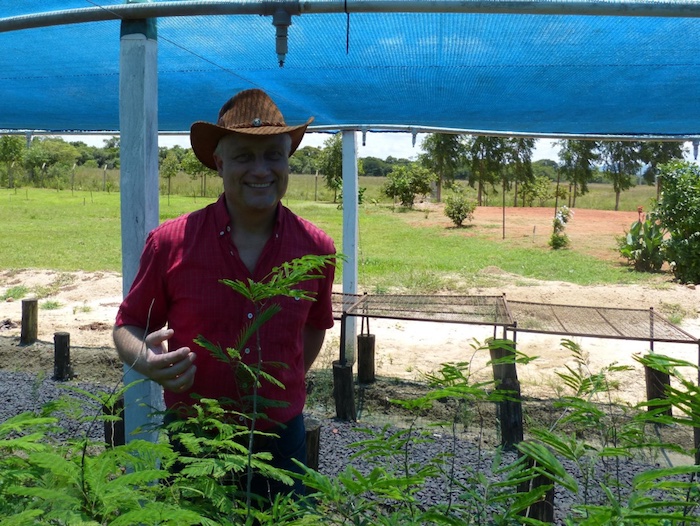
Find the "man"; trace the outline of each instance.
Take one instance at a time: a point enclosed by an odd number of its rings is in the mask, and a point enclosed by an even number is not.
[[[149,233],[141,259],[139,271],[118,312],[114,332],[115,345],[122,361],[163,387],[166,406],[173,414],[184,416],[197,397],[239,401],[249,393],[246,385],[239,385],[230,366],[212,357],[209,352],[192,342],[199,335],[223,348],[234,347],[244,326],[255,316],[254,304],[218,281],[222,279],[262,281],[275,266],[307,254],[328,255],[336,253],[332,240],[318,228],[294,214],[280,203],[288,187],[289,158],[298,146],[312,118],[300,126],[287,126],[279,109],[264,91],[254,89],[241,92],[222,106],[217,123],[197,122],[192,125],[190,135],[193,151],[203,164],[218,171],[223,180],[224,192],[215,204],[164,223]],[[281,436],[268,444],[275,466],[294,470],[293,458],[305,462],[305,434],[302,413],[305,401],[305,375],[321,349],[326,330],[333,325],[331,294],[334,272],[332,265],[325,265],[322,278],[303,282],[303,288],[314,293],[316,301],[298,301],[285,297],[275,298],[282,310],[260,329],[260,358],[254,341],[241,350],[241,361],[255,367],[259,361],[284,363],[287,367],[270,371],[284,386],[284,390],[265,381],[256,393],[262,398],[287,402],[285,407],[270,407],[254,427]]]

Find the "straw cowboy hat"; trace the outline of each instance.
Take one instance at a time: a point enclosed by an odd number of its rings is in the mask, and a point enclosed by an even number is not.
[[[304,124],[293,126],[287,126],[281,112],[269,96],[263,91],[259,89],[248,89],[240,92],[225,103],[220,110],[216,124],[199,121],[192,124],[190,134],[190,140],[194,153],[203,164],[212,169],[217,170],[213,155],[219,141],[224,136],[230,134],[259,135],[268,135],[289,134],[292,140],[291,144],[290,157],[300,143],[308,125],[313,121],[313,116]]]

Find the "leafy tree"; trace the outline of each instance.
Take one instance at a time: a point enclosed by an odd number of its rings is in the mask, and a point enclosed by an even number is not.
[[[546,201],[554,197],[554,193],[552,192],[551,181],[545,176],[540,175],[529,181],[523,183],[520,194],[522,199],[523,206],[533,206],[535,202],[540,206],[544,206]]]
[[[534,176],[532,166],[532,153],[534,148],[535,140],[526,138],[512,138],[506,140],[506,155],[509,163],[508,170],[511,179],[515,186],[514,199],[514,206],[517,206],[518,188],[518,184],[525,184],[534,180]],[[503,180],[503,194],[505,197],[506,187],[510,187],[510,181],[504,175]]]
[[[683,142],[669,142],[648,141],[642,142],[639,153],[641,161],[646,165],[643,174],[644,181],[649,185],[653,185],[656,183],[660,165],[666,164],[674,160],[683,160],[685,151]]]
[[[639,151],[640,144],[636,142],[610,141],[601,141],[599,145],[599,149],[601,153],[601,158],[606,168],[606,172],[612,183],[616,198],[615,201],[615,211],[619,210],[619,201],[621,192],[627,190],[633,186],[634,182],[633,177],[639,170],[641,166]]]
[[[437,175],[436,182],[436,198],[437,202],[441,202],[442,186],[443,182],[451,183],[455,178],[457,171],[464,163],[465,151],[465,147],[462,135],[437,133],[427,135],[422,143],[422,147],[426,153],[420,156],[420,160],[423,166]]]
[[[93,161],[96,166],[95,155],[96,147],[87,145],[84,141],[72,141],[68,143],[77,149],[78,153],[78,157],[76,160],[76,164],[79,166],[83,166],[89,161]]]
[[[187,150],[180,163],[180,168],[189,175],[192,181],[201,176],[200,193],[201,196],[206,196],[206,180],[207,174],[211,172],[209,168],[203,165],[195,155],[192,149],[187,149]]]
[[[396,158],[390,155],[385,160],[385,161],[389,167],[387,174],[396,166],[411,166],[415,163],[409,159],[403,158]]]
[[[670,236],[666,243],[666,258],[669,262],[675,277],[682,283],[700,283],[700,167],[687,162],[675,161],[660,167],[660,177],[663,190],[657,205],[656,213],[662,226],[667,230]]]
[[[391,165],[385,161],[378,158],[369,156],[362,158],[364,170],[365,175],[370,176],[379,177],[383,177],[387,175],[391,170]]]
[[[187,152],[191,150],[190,148],[184,148],[181,146],[177,144],[176,144],[169,149],[170,152],[173,152],[179,162],[181,163],[185,156],[186,156]]]
[[[109,169],[114,169],[119,168],[120,140],[119,137],[113,137],[104,140],[104,147],[94,150],[95,160],[100,167],[106,167]]]
[[[43,138],[36,137],[32,140],[30,148],[26,152],[24,158],[25,167],[30,171],[31,177],[34,183],[39,186],[44,186],[49,178],[66,178],[78,158],[79,154],[77,149],[62,139],[49,137]]]
[[[310,146],[306,146],[299,149],[289,158],[290,171],[291,173],[302,174],[315,174],[319,169],[321,159],[322,151],[320,148]]]
[[[104,148],[110,150],[117,149],[117,151],[120,147],[120,138],[117,136],[113,136],[111,137],[103,140],[104,144]]]
[[[557,177],[557,173],[559,166],[555,161],[548,159],[540,159],[532,162],[533,175],[538,176],[544,176],[548,177],[552,181],[556,181]]]
[[[505,139],[497,137],[478,136],[468,137],[466,142],[467,152],[467,161],[471,170],[471,176],[469,180],[469,186],[477,188],[477,201],[480,206],[483,204],[486,184],[494,187],[501,177],[501,173],[506,163],[506,156]]]
[[[326,187],[334,192],[334,197],[333,202],[337,203],[338,192],[342,187],[342,138],[340,133],[330,136],[325,142],[321,153],[319,169],[323,175]]]
[[[388,180],[383,190],[388,197],[398,199],[403,207],[412,208],[415,200],[417,196],[421,195],[425,196],[429,194],[431,190],[431,184],[437,176],[422,166],[415,165],[410,167],[402,166],[397,166],[387,176]]]
[[[14,186],[13,173],[15,167],[21,164],[26,148],[23,138],[16,136],[5,135],[0,137],[0,162],[5,163],[7,175],[7,182],[8,188],[12,188]]]
[[[569,207],[575,207],[576,197],[579,195],[585,195],[588,191],[588,184],[591,180],[594,173],[595,163],[598,159],[598,154],[596,153],[597,145],[596,141],[574,140],[563,140],[558,143],[560,147],[559,154],[559,158],[561,161],[559,169],[561,174],[570,183],[569,202]]]
[[[167,179],[168,189],[167,191],[168,199],[171,194],[171,182],[172,178],[176,176],[180,169],[180,164],[177,158],[177,154],[173,151],[169,151],[166,156],[165,160],[161,163],[160,170],[161,177]]]

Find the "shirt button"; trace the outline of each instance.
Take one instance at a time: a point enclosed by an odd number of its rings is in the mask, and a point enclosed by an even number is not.
[[[227,232],[230,232],[231,231],[231,227],[229,226],[227,226],[226,229]]]
[[[250,349],[248,348],[247,348],[244,350],[245,354],[249,354],[250,353]]]
[[[244,421],[244,417],[243,416],[239,416],[239,421],[242,421],[240,422]]]
[[[234,254],[232,250],[230,251],[230,255],[232,255],[233,257]]]
[[[220,234],[220,236],[223,236],[224,235],[224,231],[221,231]]]
[[[253,318],[253,314],[252,313],[248,313],[247,315],[248,319],[252,319]]]

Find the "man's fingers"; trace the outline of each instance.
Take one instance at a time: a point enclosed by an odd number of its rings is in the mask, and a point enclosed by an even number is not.
[[[174,392],[184,392],[191,388],[193,384],[197,366],[191,365],[184,373],[160,382],[164,389]]]
[[[162,343],[168,340],[175,332],[171,329],[164,329],[152,332],[147,335],[145,339],[146,345],[150,348],[158,347],[162,345]]]
[[[192,353],[190,349],[186,347],[182,347],[174,351],[157,356],[162,368],[163,367],[170,367],[180,362],[188,360],[192,361],[196,356],[196,354]]]
[[[152,367],[152,373],[151,378],[161,383],[166,380],[182,375],[189,369],[196,358],[196,354],[191,352],[189,348],[181,348],[172,352],[153,356],[151,365]]]

